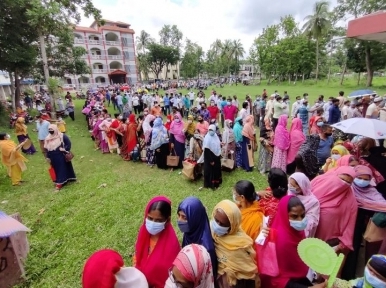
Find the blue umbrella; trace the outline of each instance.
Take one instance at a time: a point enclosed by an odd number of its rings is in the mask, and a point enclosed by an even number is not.
[[[366,89],[362,90],[357,90],[349,94],[348,98],[353,98],[362,97],[367,95],[371,95],[375,93],[375,91]]]

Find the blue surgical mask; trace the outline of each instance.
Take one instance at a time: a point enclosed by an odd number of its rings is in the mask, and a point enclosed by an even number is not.
[[[163,231],[165,228],[165,226],[166,222],[155,222],[150,220],[146,218],[145,223],[146,228],[148,232],[152,235],[156,235]]]
[[[187,221],[177,221],[177,224],[179,228],[182,233],[189,233],[190,231],[189,226]]]
[[[317,126],[320,127],[322,127],[324,124],[324,122],[317,122]]]
[[[179,120],[181,119],[177,118],[173,120],[178,123],[181,121]]]
[[[341,155],[339,154],[332,154],[331,157],[332,159],[337,160],[341,158]]]
[[[369,271],[368,267],[365,267],[364,273],[364,277],[366,282],[372,286],[370,287],[378,288],[382,288],[386,287],[386,283],[382,281],[375,276],[371,274],[370,269]]]
[[[233,104],[231,102],[227,102],[227,105],[231,106],[229,105]]]
[[[304,217],[303,220],[299,221],[293,220],[289,220],[290,224],[291,227],[298,231],[303,231],[307,227],[308,221],[307,217]]]
[[[209,135],[214,136],[215,135],[215,131],[210,130],[209,133]]]
[[[355,185],[362,188],[369,186],[370,182],[370,180],[367,180],[356,178],[354,180]]]
[[[218,224],[215,220],[211,220],[210,224],[213,233],[219,236],[222,236],[228,233],[229,227],[223,227]]]
[[[239,202],[236,198],[236,196],[237,195],[233,194],[233,200],[237,205],[240,204],[240,200]]]
[[[295,195],[299,194],[299,193],[295,187],[290,186],[289,185],[288,190],[291,194]]]

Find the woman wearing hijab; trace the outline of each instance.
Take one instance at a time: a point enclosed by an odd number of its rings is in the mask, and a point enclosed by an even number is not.
[[[215,288],[214,283],[213,270],[210,255],[203,246],[195,244],[190,244],[182,249],[177,256],[173,263],[173,266],[169,274],[169,277],[165,284],[165,288],[191,287],[194,288]]]
[[[234,135],[235,139],[235,143],[236,147],[235,152],[236,150],[235,161],[237,169],[242,167],[242,147],[243,137],[242,132],[243,128],[242,119],[243,118],[239,117],[235,119],[233,130]]]
[[[300,172],[296,172],[289,177],[289,184],[288,189],[290,194],[296,196],[300,199],[303,204],[305,208],[305,212],[308,220],[307,226],[304,231],[307,238],[311,238],[314,237],[316,230],[318,226],[320,215],[320,205],[318,200],[315,196],[311,191],[311,183],[307,176]]]
[[[334,283],[333,288],[373,288],[371,287],[377,288],[381,288],[386,287],[386,256],[378,254],[372,256],[367,263],[364,270],[364,277],[353,280],[348,281],[337,279]]]
[[[126,131],[124,132],[123,143],[121,150],[121,156],[124,160],[129,161],[131,158],[131,154],[138,143],[138,139],[137,132],[138,126],[136,122],[135,115],[136,114],[131,114],[129,117],[127,126],[126,127]]]
[[[256,239],[260,231],[263,222],[264,212],[260,206],[259,202],[256,199],[256,191],[254,186],[252,182],[245,180],[241,180],[236,183],[233,189],[233,199],[240,209],[242,217],[241,227],[246,234],[254,240]]]
[[[24,117],[18,117],[16,122],[15,125],[15,132],[19,142],[19,144],[24,142],[26,139],[30,139],[29,135],[28,134],[28,128],[26,124],[25,126],[25,121]],[[32,155],[33,154],[37,151],[36,150],[33,144],[31,142],[31,146],[27,149],[22,148],[22,152],[26,154]]]
[[[355,225],[353,244],[353,251],[349,254],[343,270],[342,277],[344,279],[352,279],[355,277],[355,273],[358,261],[359,252],[363,241],[363,235],[366,229],[367,223],[369,218],[373,217],[375,212],[386,212],[386,201],[383,197],[372,184],[376,184],[372,181],[373,175],[371,169],[362,165],[357,165],[354,169],[356,175],[352,187],[353,192],[359,207]],[[381,242],[366,242],[365,249],[365,261],[373,254],[378,252]]]
[[[254,119],[252,115],[250,115],[245,118],[245,122],[242,131],[243,140],[242,145],[242,168],[246,171],[251,173],[253,166],[254,168],[253,150],[255,138],[255,130],[253,126],[253,121]]]
[[[103,115],[99,115],[98,119],[95,123],[93,129],[93,135],[95,139],[97,147],[99,147],[96,149],[100,149],[102,153],[109,153],[108,143],[105,140],[104,132],[100,127],[100,126],[104,120],[104,116]]]
[[[179,157],[179,161],[178,168],[182,168],[182,161],[184,160],[185,156],[185,141],[186,137],[185,136],[184,123],[182,120],[182,116],[178,113],[174,114],[174,119],[169,130],[170,136],[171,149],[172,153]]]
[[[240,227],[242,219],[240,211],[236,204],[228,200],[223,200],[214,207],[212,215],[212,219],[210,223],[218,261],[218,276],[217,280],[220,288],[233,288],[237,287],[250,288],[254,288],[257,270],[255,259],[256,254],[253,248],[254,242]]]
[[[185,135],[186,139],[185,144],[185,152],[186,154],[184,158],[186,158],[189,154],[191,141],[190,141],[193,137],[196,131],[196,123],[194,122],[194,118],[192,115],[188,115],[190,116],[187,116],[187,121],[185,125],[184,126]]]
[[[47,157],[51,165],[55,172],[56,178],[55,182],[56,186],[56,190],[60,190],[68,181],[76,181],[75,173],[71,161],[67,162],[65,158],[65,153],[71,152],[71,142],[67,135],[60,133],[56,125],[50,124],[48,130],[49,134],[44,141],[44,147],[47,151]]]
[[[102,132],[102,141],[105,141],[107,144],[109,153],[113,153],[114,150],[118,148],[118,145],[115,132],[109,129],[112,123],[112,120],[109,114],[106,119],[102,121],[102,122],[99,126],[99,128]]]
[[[310,136],[311,134],[315,134],[319,135],[322,131],[321,130],[321,128],[324,124],[324,120],[323,116],[316,116],[316,117],[313,122],[310,129]]]
[[[272,224],[272,227],[270,233],[275,233],[276,237],[275,244],[277,259],[268,259],[265,261],[277,261],[279,271],[279,275],[274,277],[262,274],[260,275],[262,287],[282,288],[293,287],[301,288],[314,287],[314,288],[321,287],[319,288],[325,287],[325,283],[314,285],[306,278],[309,269],[300,258],[297,249],[298,245],[305,237],[304,229],[306,228],[308,219],[306,215],[304,206],[300,200],[300,199],[292,195],[287,195],[281,199],[278,208],[277,214]],[[264,258],[265,246],[263,246],[259,255],[259,256]]]
[[[154,120],[154,124],[153,129],[151,135],[152,136],[151,141],[150,149],[155,151],[155,155],[157,167],[161,169],[166,169],[168,168],[167,163],[167,157],[169,150],[169,137],[166,129],[163,125],[162,118],[157,118]]]
[[[307,137],[307,142],[303,143],[299,150],[297,155],[295,158],[296,168],[296,172],[302,172],[311,180],[315,178],[319,171],[317,152],[319,145],[320,139],[319,135],[311,135]]]
[[[331,157],[327,158],[325,165],[322,168],[324,172],[326,172],[331,169],[335,168],[337,165],[337,161],[342,157],[349,154],[348,150],[343,146],[339,144],[334,146],[331,151]]]
[[[145,275],[150,287],[159,288],[163,288],[168,277],[169,273],[169,269],[180,250],[180,246],[175,232],[170,222],[171,220],[171,201],[167,198],[163,196],[157,196],[150,200],[145,210],[144,221],[140,228],[135,248],[135,252],[134,261],[135,267],[141,271]]]
[[[353,239],[358,206],[357,202],[351,188],[352,183],[355,177],[354,169],[350,167],[340,167],[333,172],[324,174],[317,177],[311,181],[311,191],[319,201],[320,205],[320,217],[318,227],[316,231],[315,237],[327,242],[330,246],[334,247],[336,252],[345,252],[346,255],[349,250],[353,250]]]
[[[146,144],[146,161],[148,166],[152,167],[155,163],[155,151],[151,149],[150,148],[152,136],[152,131],[154,123],[155,118],[156,117],[150,114],[148,115],[147,115],[144,121],[143,126]]]
[[[125,267],[122,256],[116,251],[108,249],[100,250],[92,254],[85,264],[82,275],[82,288],[149,288],[146,278],[142,272],[133,267]]]
[[[292,121],[290,132],[290,144],[287,155],[287,164],[286,171],[289,175],[294,173],[296,169],[296,167],[295,158],[298,153],[301,146],[306,140],[306,138],[303,133],[302,128],[302,123],[300,119],[295,117]]]
[[[213,269],[215,276],[217,273],[217,259],[215,251],[215,248],[212,236],[206,209],[198,198],[190,196],[184,199],[180,204],[177,211],[178,217],[177,223],[180,230],[183,234],[182,247],[192,244],[198,244],[204,246],[210,255]]]
[[[0,150],[1,162],[7,169],[7,173],[11,180],[13,186],[21,185],[22,181],[22,172],[27,169],[25,163],[29,161],[21,154],[19,150],[22,146],[17,146],[15,142],[11,140],[9,135],[5,133],[0,133]]]
[[[261,145],[260,145],[258,162],[258,166],[259,172],[263,175],[268,172],[269,172],[272,164],[273,149],[274,134],[272,130],[268,127],[264,125],[261,125],[260,132],[260,138],[259,140]]]
[[[209,130],[203,141],[203,154],[201,158],[198,162],[200,163],[204,163],[204,187],[207,188],[216,189],[220,186],[222,182],[221,163],[221,144],[219,139],[216,133],[216,128],[214,125],[210,125]]]
[[[275,130],[274,145],[274,149],[272,161],[272,168],[279,168],[284,171],[286,171],[287,161],[287,151],[290,146],[290,136],[288,131],[286,127],[287,125],[288,116],[284,114],[279,117],[278,124]]]
[[[235,136],[232,128],[233,124],[231,120],[228,119],[224,121],[225,125],[221,140],[222,140],[222,144],[223,156],[226,159],[233,159],[234,157],[234,153],[236,149],[235,138]]]
[[[331,169],[327,172],[334,171],[338,168],[343,166],[347,166],[354,167],[360,164],[359,163],[358,159],[355,156],[351,155],[345,155],[336,161],[336,165],[334,169]]]

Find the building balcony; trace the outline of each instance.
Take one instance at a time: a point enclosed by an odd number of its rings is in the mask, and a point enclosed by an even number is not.
[[[88,44],[93,45],[102,45],[102,41],[98,40],[88,40]]]
[[[105,59],[106,56],[104,55],[90,55],[90,59],[95,59],[93,60],[101,59]]]
[[[74,43],[77,44],[85,44],[85,41],[82,39],[78,38],[74,38]]]

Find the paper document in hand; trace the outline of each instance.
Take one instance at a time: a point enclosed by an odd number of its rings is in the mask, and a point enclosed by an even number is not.
[[[265,241],[267,237],[264,233],[263,230],[268,227],[269,217],[270,216],[265,216],[267,217],[263,217],[263,225],[261,230],[255,241],[256,244],[260,245],[264,245]]]

